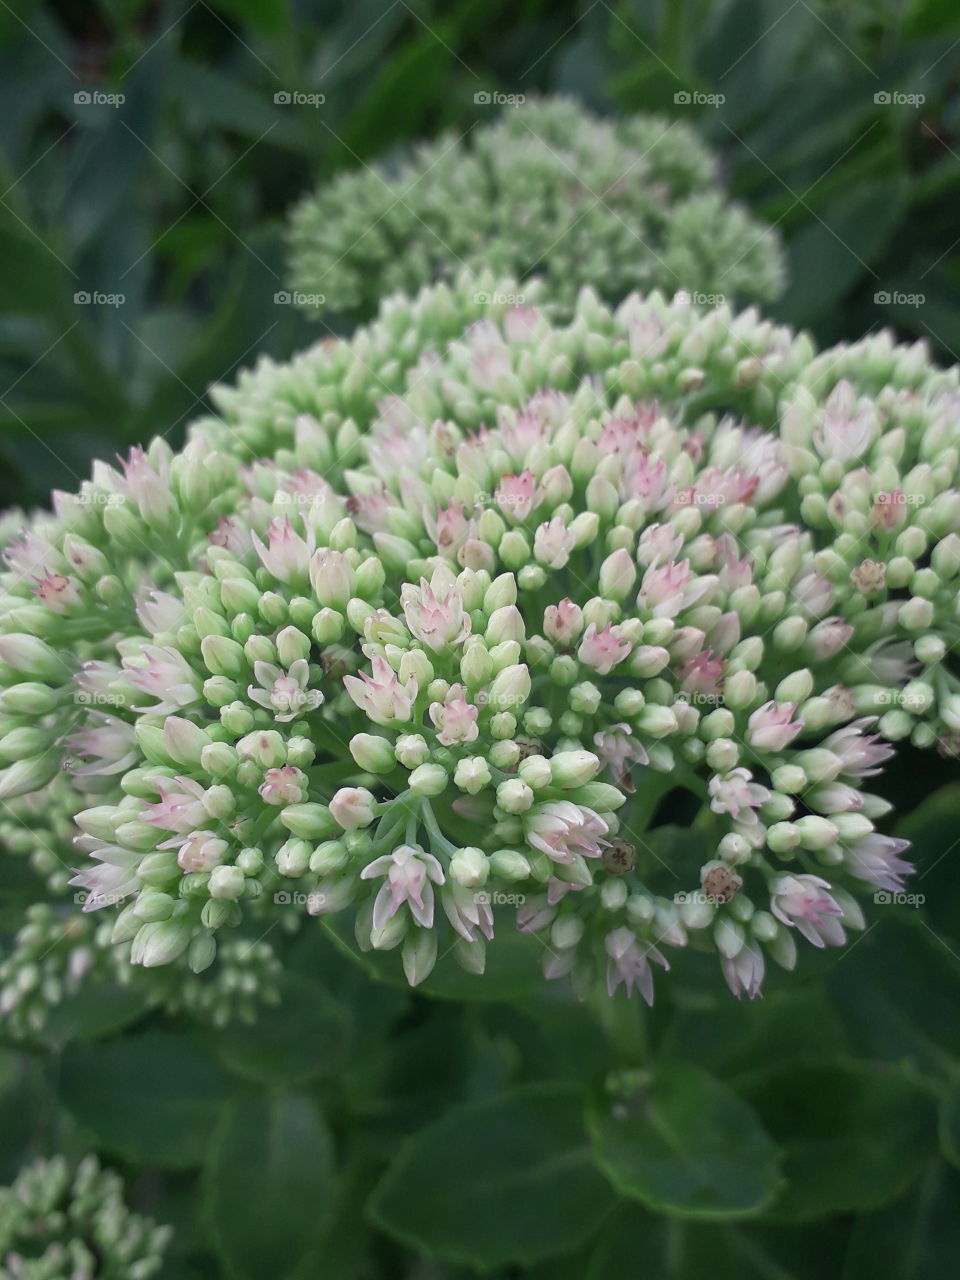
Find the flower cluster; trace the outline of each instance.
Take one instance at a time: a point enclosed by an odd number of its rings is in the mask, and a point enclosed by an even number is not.
[[[488,276],[387,304],[378,323],[349,341],[324,342],[285,367],[266,363],[216,398],[224,417],[201,420],[179,455],[157,442],[114,468],[98,464],[91,481],[8,547],[0,640],[1,794],[42,810],[45,788],[72,788],[77,891],[112,920],[112,942],[133,965],[209,967],[225,928],[349,911],[361,948],[399,951],[409,982],[423,981],[441,952],[481,974],[487,948],[510,922],[542,940],[545,975],[652,995],[654,972],[682,947],[713,951],[734,994],[758,995],[768,960],[792,968],[798,940],[835,947],[864,922],[855,894],[903,887],[905,843],[876,830],[891,806],[872,788],[898,737],[955,752],[957,685],[944,660],[955,638],[960,539],[958,378],[883,335],[817,356],[806,339],[746,314],[632,295],[614,312],[585,290],[569,324],[555,325],[536,307],[477,303],[496,289]],[[684,794],[695,797],[699,839],[665,857],[657,834]]]
[[[95,1157],[87,1156],[73,1170],[61,1155],[48,1160],[37,1160],[22,1170],[10,1187],[0,1188],[0,1271],[12,1280],[148,1280],[159,1271],[171,1231],[131,1212],[124,1205],[121,1180],[114,1172],[101,1170]]]
[[[323,185],[294,210],[289,233],[294,298],[314,317],[332,314],[365,321],[375,314],[382,294],[452,279],[462,267],[518,277],[544,276],[556,312],[569,315],[581,285],[595,283],[609,302],[619,302],[630,290],[689,290],[745,300],[774,298],[781,288],[783,271],[777,235],[727,199],[718,186],[717,163],[691,128],[656,115],[606,121],[592,116],[572,99],[530,100],[459,138],[451,133],[418,148],[404,163],[352,170]]]

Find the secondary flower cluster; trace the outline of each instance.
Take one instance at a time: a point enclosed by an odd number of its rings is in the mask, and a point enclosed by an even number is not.
[[[777,237],[719,190],[716,161],[692,129],[663,117],[641,116],[605,121],[586,113],[573,99],[531,100],[460,137],[450,133],[417,148],[403,163],[352,170],[323,185],[294,210],[289,233],[294,299],[312,316],[334,314],[359,321],[372,318],[384,293],[453,279],[463,267],[514,276],[521,281],[533,273],[546,279],[552,307],[568,316],[581,286],[593,282],[609,302],[619,302],[630,290],[683,289],[745,300],[774,298],[784,275]]]
[[[536,308],[477,303],[498,290],[490,276],[387,305],[379,322],[349,342],[326,342],[284,367],[266,363],[216,400],[225,417],[200,421],[180,455],[158,442],[95,476],[9,547],[0,641],[2,794],[42,811],[44,787],[72,790],[84,906],[113,914],[112,941],[134,965],[208,967],[224,928],[350,911],[361,948],[398,949],[409,981],[422,982],[442,950],[478,974],[496,933],[515,924],[542,939],[545,974],[652,994],[653,971],[677,948],[712,949],[733,992],[758,995],[768,959],[792,967],[798,935],[815,946],[837,945],[864,922],[854,894],[903,888],[905,844],[875,830],[890,805],[869,789],[898,736],[954,751],[956,682],[943,660],[955,637],[959,538],[957,372],[936,373],[919,349],[896,348],[886,335],[816,357],[807,340],[745,314],[631,296],[615,313],[584,291],[570,324],[554,325]],[[658,832],[682,806],[681,791],[695,797],[697,840],[666,856]],[[50,861],[24,836],[38,870]]]
[[[121,1179],[114,1173],[100,1169],[96,1157],[88,1156],[73,1170],[62,1156],[36,1161],[22,1170],[10,1187],[0,1188],[0,1271],[11,1280],[148,1280],[160,1270],[171,1230],[130,1212],[123,1202]]]

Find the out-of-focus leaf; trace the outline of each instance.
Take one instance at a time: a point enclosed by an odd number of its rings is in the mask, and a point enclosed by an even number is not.
[[[176,1169],[198,1165],[204,1157],[229,1088],[229,1079],[196,1040],[156,1030],[104,1043],[71,1045],[62,1053],[58,1088],[63,1102],[79,1123],[94,1135],[96,1145],[132,1161]]]
[[[754,1223],[739,1225],[703,1223],[653,1215],[635,1204],[621,1209],[599,1235],[584,1280],[618,1280],[633,1275],[641,1258],[644,1275],[672,1280],[737,1280],[800,1280],[815,1275],[818,1280],[840,1280],[845,1234],[844,1224],[797,1228],[778,1226],[771,1229]]]
[[[842,1280],[875,1280],[883,1275],[899,1280],[941,1280],[950,1273],[960,1252],[960,1215],[956,1212],[960,1198],[960,1173],[936,1161],[929,1166],[906,1197],[876,1212],[860,1216],[852,1229]]]
[[[779,1153],[752,1108],[724,1084],[698,1068],[678,1062],[662,1062],[627,1092],[596,1098],[588,1115],[597,1162],[620,1192],[659,1212],[708,1219],[753,1216],[772,1200],[780,1184]]]
[[[829,975],[829,990],[847,1025],[860,1053],[893,1061],[906,1060],[927,1073],[938,1074],[950,1069],[960,1054],[960,1028],[956,1016],[957,993],[960,988],[960,962],[914,913],[914,917],[885,918],[869,926],[867,933],[855,941]],[[881,909],[896,914],[896,906]]]
[[[745,1094],[784,1153],[785,1184],[771,1210],[773,1217],[799,1222],[824,1215],[877,1208],[904,1192],[935,1148],[936,1106],[930,1091],[909,1078],[902,1069],[831,1062],[811,1066],[779,1065],[746,1082]]]
[[[563,1086],[537,1085],[514,1088],[483,1102],[451,1109],[439,1122],[422,1131],[405,1146],[385,1174],[370,1202],[370,1214],[380,1227],[407,1244],[444,1259],[486,1269],[513,1263],[527,1264],[574,1249],[594,1231],[613,1206],[614,1195],[593,1166],[580,1118],[580,1099],[577,1091]]]
[[[213,1036],[213,1044],[225,1064],[238,1074],[266,1084],[296,1085],[321,1075],[329,1075],[342,1067],[347,1040],[348,1024],[346,1013],[320,983],[297,974],[286,974],[279,984],[280,1002],[261,1007],[254,1025],[234,1024]]]
[[[298,1095],[243,1095],[229,1105],[209,1152],[205,1173],[207,1220],[228,1275],[235,1280],[305,1280],[322,1275],[320,1257],[324,1230],[328,1221],[336,1189],[333,1147],[330,1133],[312,1098]]]

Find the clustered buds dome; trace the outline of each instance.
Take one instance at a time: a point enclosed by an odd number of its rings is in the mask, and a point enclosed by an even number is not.
[[[159,1273],[171,1232],[169,1227],[158,1227],[150,1220],[131,1213],[124,1204],[121,1181],[116,1174],[100,1168],[95,1156],[87,1156],[73,1169],[61,1155],[48,1160],[35,1160],[24,1168],[11,1186],[0,1188],[0,1274],[13,1280],[147,1280]]]
[[[464,269],[525,279],[534,274],[545,277],[552,311],[568,317],[582,285],[595,285],[607,302],[616,303],[632,290],[695,291],[745,301],[770,299],[780,292],[784,272],[777,235],[728,199],[719,187],[716,161],[692,129],[666,117],[639,115],[620,120],[600,120],[571,99],[526,100],[491,123],[480,123],[463,135],[449,134],[417,147],[404,162],[361,167],[327,182],[295,208],[290,227],[292,299],[314,318],[332,315],[366,321],[376,314],[382,296],[454,278]]]
[[[538,935],[545,976],[637,992],[645,999],[686,948],[711,952],[734,994],[759,995],[769,961],[792,969],[799,946],[835,947],[865,923],[857,897],[904,887],[905,843],[877,829],[889,809],[878,774],[901,738],[955,755],[960,741],[960,690],[941,662],[955,629],[960,540],[958,377],[883,334],[817,356],[808,339],[744,313],[632,295],[614,312],[584,289],[568,323],[554,323],[535,305],[502,305],[517,286],[488,275],[386,303],[378,321],[349,340],[326,340],[285,366],[266,361],[214,396],[220,414],[197,422],[179,454],[159,439],[115,467],[100,462],[78,495],[55,494],[55,515],[36,517],[6,551],[0,642],[1,791],[27,832],[13,850],[103,921],[125,966],[208,968],[230,936],[260,938],[277,919],[290,928],[351,925],[360,949],[396,952],[410,983],[423,982],[439,958],[477,975],[507,929]],[[655,829],[692,802],[708,857],[692,842],[664,856]],[[56,855],[65,828],[75,836],[70,876]]]

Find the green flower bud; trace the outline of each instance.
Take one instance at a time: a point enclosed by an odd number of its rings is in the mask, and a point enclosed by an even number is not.
[[[428,797],[438,796],[446,789],[448,778],[447,771],[438,764],[426,763],[414,769],[409,776],[408,783],[411,790],[417,795]]]
[[[491,783],[492,777],[489,766],[482,757],[468,757],[457,762],[454,775],[454,782],[457,787],[471,795],[476,795]]]
[[[397,762],[395,757],[393,744],[384,737],[372,734],[360,733],[351,738],[349,745],[350,753],[361,769],[374,774],[386,774],[392,772]]]
[[[531,872],[529,859],[524,855],[511,849],[500,849],[491,854],[489,861],[490,872],[494,878],[510,882],[517,882],[529,878]]]
[[[599,758],[593,753],[584,750],[559,751],[549,759],[549,767],[552,780],[555,786],[565,789],[580,787],[590,781],[599,771],[601,766]]]

